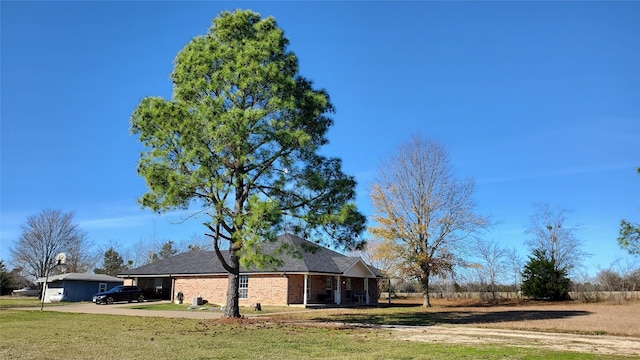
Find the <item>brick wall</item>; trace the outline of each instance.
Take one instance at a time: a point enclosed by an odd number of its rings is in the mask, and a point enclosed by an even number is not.
[[[194,297],[201,297],[205,300],[207,300],[209,304],[226,305],[227,280],[227,276],[214,276],[210,277],[175,277],[174,290],[174,299],[178,292],[182,292],[184,296],[184,303],[191,303]]]
[[[248,306],[254,303],[260,303],[264,305],[279,305],[302,304],[304,300],[304,275],[275,275],[249,275],[248,282],[248,299],[239,299],[240,306]],[[192,303],[194,297],[201,297],[209,303],[224,306],[226,302],[228,279],[226,275],[204,277],[200,276],[174,276],[175,281],[173,298],[179,292],[183,293],[185,303]],[[326,275],[313,275],[308,277],[311,285],[311,293],[307,303],[320,303],[320,297],[326,296]],[[375,279],[369,279],[370,304],[377,304],[378,292],[378,287]],[[352,292],[364,292],[364,279],[358,278],[352,278]],[[346,301],[346,288],[342,282],[346,278],[341,278],[341,284],[342,302]],[[133,285],[133,279],[124,279],[124,285]],[[333,280],[332,289],[332,295],[335,291],[335,277],[331,276]],[[327,300],[332,302],[333,298]]]
[[[378,304],[379,292],[378,294],[379,289],[378,284],[378,279],[369,279],[368,281],[369,295],[369,304]]]
[[[288,291],[288,304],[303,304],[304,300],[303,295],[304,297],[304,275],[287,275],[289,284]]]
[[[226,275],[224,276],[198,277],[175,277],[175,284],[174,293],[182,292],[186,303],[191,303],[194,297],[202,296],[202,298],[210,303],[224,306],[226,303],[226,298],[228,283],[228,279]],[[248,298],[239,300],[240,306],[246,306],[256,303],[260,303],[264,305],[287,305],[287,278],[281,275],[249,275],[248,282]]]

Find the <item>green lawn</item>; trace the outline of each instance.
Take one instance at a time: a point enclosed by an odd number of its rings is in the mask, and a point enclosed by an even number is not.
[[[239,322],[155,318],[12,310],[0,310],[0,359],[80,359],[103,358],[134,359],[296,359],[308,358],[319,359],[439,359],[447,358],[488,359],[586,359],[617,358],[584,354],[512,347],[449,345],[403,341],[398,340],[392,330],[315,326],[274,321],[246,320]]]
[[[40,300],[36,297],[27,297],[5,296],[0,296],[0,309],[5,308],[29,307],[33,307],[40,306]]]
[[[7,308],[12,308],[35,307],[40,307],[41,305],[40,299],[36,297],[29,297],[7,296],[0,296],[0,309]],[[45,308],[51,306],[59,306],[64,305],[69,303],[48,303],[44,305]]]

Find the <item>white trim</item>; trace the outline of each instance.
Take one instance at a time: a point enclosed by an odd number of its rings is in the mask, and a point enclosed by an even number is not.
[[[378,277],[376,276],[362,259],[358,258],[351,266],[342,273],[342,275],[350,277],[361,277],[359,276],[353,276],[348,274],[352,268],[353,269],[359,262],[367,271],[370,275],[369,278],[374,278]]]
[[[366,299],[366,304],[370,304],[369,286],[368,281],[369,280],[368,278],[364,278],[365,295]]]
[[[249,298],[248,293],[249,295],[249,276],[247,275],[239,275],[239,299],[247,299]],[[245,296],[240,296],[240,290],[245,290]],[[246,282],[244,288],[242,285],[243,282],[242,279],[246,279]]]
[[[308,302],[308,298],[307,293],[308,293],[307,289],[309,289],[308,287],[310,284],[308,278],[308,274],[305,274],[304,277],[304,282],[303,299],[303,303],[305,307],[307,306]]]

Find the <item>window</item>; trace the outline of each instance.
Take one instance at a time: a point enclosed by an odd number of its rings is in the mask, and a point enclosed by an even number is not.
[[[248,276],[246,275],[240,275],[239,280],[239,298],[243,299],[247,299],[248,297]]]
[[[351,279],[352,278],[347,278],[346,281],[346,285],[345,283],[346,290],[352,290]]]
[[[327,276],[326,279],[326,290],[328,291],[332,290],[332,288],[333,278],[331,276]]]
[[[305,288],[306,294],[306,298],[309,299],[310,299],[311,289],[311,281],[307,278],[306,285],[306,290]],[[306,274],[305,276],[306,278],[308,276]]]
[[[99,283],[99,287],[98,292],[105,292],[107,289],[107,283]]]

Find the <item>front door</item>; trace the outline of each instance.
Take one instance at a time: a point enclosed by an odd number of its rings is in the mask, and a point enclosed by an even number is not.
[[[327,276],[326,279],[326,300],[329,302],[333,302],[333,277],[329,276]]]

